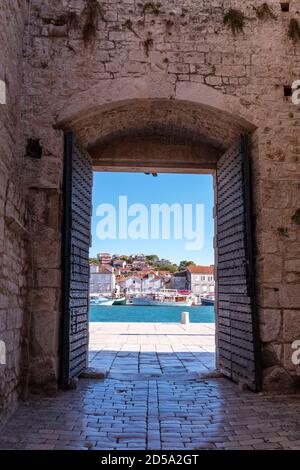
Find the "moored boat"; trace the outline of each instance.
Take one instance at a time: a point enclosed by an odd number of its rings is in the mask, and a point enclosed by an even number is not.
[[[90,303],[91,305],[102,306],[112,306],[114,302],[114,299],[112,299],[104,297],[97,295],[91,295],[90,298]]]
[[[126,305],[126,297],[122,297],[118,298],[115,298],[113,304],[114,305]]]
[[[172,307],[176,306],[181,307],[191,307],[193,300],[190,294],[187,293],[183,294],[173,290],[169,290],[165,289],[155,293],[151,293],[138,296],[134,297],[132,301],[132,305],[137,306],[165,306]]]
[[[215,304],[215,297],[211,295],[212,296],[201,297],[201,304],[205,306],[214,306]]]

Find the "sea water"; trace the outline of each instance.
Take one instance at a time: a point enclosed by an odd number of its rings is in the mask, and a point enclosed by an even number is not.
[[[181,319],[181,313],[184,311],[190,313],[190,323],[215,323],[214,307],[212,306],[175,307],[155,306],[128,306],[124,305],[116,306],[104,306],[90,305],[90,322],[152,322],[175,323],[180,323]]]

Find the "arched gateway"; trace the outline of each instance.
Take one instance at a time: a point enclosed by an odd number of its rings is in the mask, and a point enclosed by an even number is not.
[[[94,103],[84,111],[78,112],[75,108],[85,101],[83,95],[63,111],[65,115],[59,119],[57,126],[65,131],[65,160],[64,199],[65,213],[63,290],[64,300],[62,343],[62,381],[65,385],[86,366],[88,329],[88,252],[90,241],[91,196],[92,170],[105,171],[127,171],[213,173],[215,177],[216,203],[216,267],[217,289],[217,348],[218,368],[227,376],[238,382],[242,381],[255,391],[261,388],[258,324],[255,296],[251,194],[250,154],[251,138],[256,126],[245,119],[243,108],[237,100],[231,98],[227,103],[222,94],[202,85],[198,85],[186,91],[174,89],[173,94],[165,96],[165,83],[162,76],[154,88],[142,80],[113,82],[100,90],[89,90]],[[228,112],[230,108],[242,111],[241,115]],[[111,97],[111,103],[107,98],[108,89]]]
[[[103,171],[211,172],[215,178],[216,261],[218,282],[217,335],[219,368],[235,381],[247,382],[251,388],[283,392],[299,391],[300,285],[300,266],[299,259],[300,225],[299,104],[291,96],[299,78],[299,44],[291,34],[299,9],[299,0],[290,1],[289,5],[273,1],[268,2],[275,15],[258,15],[258,1],[238,2],[243,28],[235,34],[226,24],[231,2],[166,0],[154,11],[142,2],[47,1],[2,0],[0,10],[0,78],[6,95],[0,102],[0,341],[5,344],[5,356],[0,363],[0,419],[15,409],[19,397],[29,391],[56,391],[61,377],[65,385],[85,364],[87,336],[86,286],[79,293],[77,283],[87,279],[87,253],[89,234],[91,169]],[[89,37],[89,7],[97,3],[103,7]],[[84,211],[85,223],[76,225],[76,211]]]

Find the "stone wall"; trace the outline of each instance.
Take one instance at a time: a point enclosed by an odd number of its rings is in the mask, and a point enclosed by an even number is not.
[[[25,25],[26,3],[20,0],[2,0],[0,7],[0,80],[5,83],[6,93],[6,104],[0,104],[0,341],[4,341],[6,352],[6,364],[0,365],[0,420],[15,408],[18,395],[21,390],[22,376],[26,374],[26,325],[27,321],[26,308],[26,291],[28,267],[28,218],[22,184],[23,161],[24,151],[20,148],[21,128],[22,52],[23,37]]]
[[[174,138],[180,128],[185,137],[199,135],[203,143],[215,150],[226,149],[241,130],[252,131],[253,186],[257,250],[257,284],[263,358],[265,389],[292,389],[297,383],[297,367],[291,363],[291,340],[300,338],[299,322],[300,308],[299,250],[300,234],[298,211],[300,206],[299,123],[299,110],[285,94],[300,70],[300,47],[288,38],[289,19],[299,18],[300,0],[291,0],[289,13],[282,12],[278,1],[269,1],[277,18],[258,19],[255,8],[263,1],[223,1],[165,0],[160,3],[130,0],[101,1],[90,22],[87,5],[96,3],[85,0],[33,0],[24,56],[24,134],[23,138],[24,172],[32,221],[34,283],[30,295],[32,313],[31,384],[35,387],[55,388],[58,374],[58,341],[60,314],[61,193],[63,165],[63,130],[73,130],[82,144],[94,151],[94,158],[99,162],[103,148],[110,155],[108,147],[136,134],[141,138],[147,129],[167,131],[167,138]],[[245,15],[245,30],[234,35],[224,24],[224,14],[231,7],[240,9]]]
[[[43,231],[37,230],[37,243],[40,249],[35,252],[40,268],[40,284],[35,301],[36,315],[40,320],[46,310],[54,316],[59,310],[59,256],[60,252],[58,210],[62,176],[62,132],[53,128],[55,124],[74,130],[84,145],[92,147],[103,138],[107,144],[116,137],[111,128],[126,134],[126,122],[132,122],[131,131],[136,128],[132,115],[139,121],[146,113],[142,110],[132,113],[130,107],[94,114],[96,109],[118,101],[145,98],[196,101],[202,92],[202,100],[214,104],[214,97],[226,96],[228,110],[240,120],[244,117],[257,128],[253,140],[253,160],[257,247],[257,276],[265,384],[265,388],[290,387],[297,370],[290,360],[292,338],[300,337],[297,324],[300,305],[299,290],[299,226],[293,217],[299,207],[299,111],[284,94],[284,88],[298,78],[300,50],[288,37],[288,25],[291,18],[298,15],[299,1],[290,1],[290,13],[282,13],[278,1],[270,1],[277,19],[258,19],[253,6],[261,5],[261,1],[250,1],[243,5],[238,1],[164,1],[159,8],[150,2],[121,1],[99,2],[101,6],[95,25],[87,22],[86,2],[82,0],[49,2],[40,0],[34,0],[31,21],[31,40],[26,52],[26,59],[31,69],[27,79],[28,100],[26,107],[29,138],[41,139],[42,159],[27,161],[27,176],[29,186],[34,184],[33,199],[38,201],[39,223],[43,225]],[[235,36],[223,23],[224,14],[231,6],[241,9],[246,16],[244,32]],[[52,324],[53,337],[44,344],[43,326],[38,326],[37,341],[42,346],[44,359],[50,371],[55,357],[56,324]],[[227,143],[229,132],[226,123],[215,136],[212,123],[205,137],[219,143]],[[50,225],[44,220],[45,205],[49,204],[49,191],[53,198],[51,209],[53,215]],[[168,113],[176,116],[174,125],[184,126],[186,114],[172,110]],[[153,112],[144,118],[144,126],[153,122]],[[46,247],[51,256],[42,256]]]

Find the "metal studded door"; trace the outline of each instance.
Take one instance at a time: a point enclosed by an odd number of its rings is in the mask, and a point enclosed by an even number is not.
[[[61,351],[62,362],[61,367],[61,385],[64,387],[68,386],[72,379],[78,376],[87,365],[88,349],[88,326],[89,304],[89,250],[91,238],[92,192],[93,175],[91,157],[76,142],[72,133],[66,133],[65,138],[64,200],[63,235],[63,317]]]
[[[259,343],[257,317],[255,302],[254,261],[252,234],[250,158],[248,138],[244,136],[223,155],[218,163],[216,183],[217,189],[217,231],[216,235],[217,263],[217,324],[218,366],[222,373],[237,382],[246,383],[250,389],[257,391],[261,388]]]

